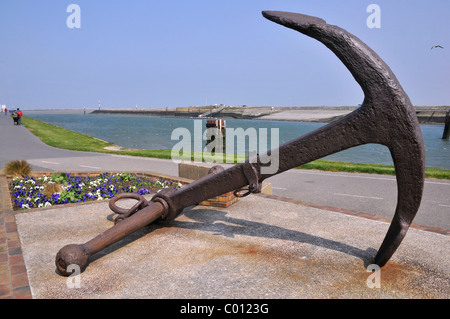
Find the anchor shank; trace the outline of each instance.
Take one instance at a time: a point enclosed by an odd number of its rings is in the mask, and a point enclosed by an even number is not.
[[[242,168],[245,163],[240,163],[223,171],[216,174],[211,174],[207,177],[185,186],[169,195],[176,209],[182,209],[197,204],[202,201],[243,187],[249,184],[248,182]]]

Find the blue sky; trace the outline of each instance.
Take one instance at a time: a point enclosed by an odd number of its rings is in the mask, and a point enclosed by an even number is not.
[[[269,106],[318,106],[357,105],[363,101],[362,91],[348,71],[332,52],[317,41],[265,19],[260,13],[264,10],[291,11],[320,17],[353,33],[373,48],[392,69],[415,105],[450,105],[450,29],[449,24],[450,0],[317,0],[313,1],[299,0],[183,0],[151,1],[137,0],[121,1],[107,0],[1,0],[0,5],[0,104],[25,108],[96,108],[100,99],[102,108],[157,108],[212,104]],[[66,21],[70,14],[66,10],[71,3],[79,5],[81,12],[81,28],[68,29]],[[370,14],[366,9],[371,4],[378,4],[381,10],[381,28],[368,28],[366,21]],[[442,45],[444,49],[430,49],[435,45]]]

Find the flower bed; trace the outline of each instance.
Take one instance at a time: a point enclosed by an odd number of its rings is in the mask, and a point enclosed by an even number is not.
[[[171,181],[167,181],[154,177],[139,177],[134,174],[128,173],[124,173],[114,174],[106,173],[95,176],[75,176],[65,173],[57,173],[50,176],[43,175],[38,177],[13,178],[10,183],[10,192],[14,210],[27,209],[72,203],[78,203],[111,198],[120,193],[136,193],[143,195],[155,193],[162,189],[171,187],[176,188],[182,187],[181,183]]]

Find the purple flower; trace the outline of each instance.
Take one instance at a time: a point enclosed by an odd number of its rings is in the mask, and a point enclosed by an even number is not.
[[[148,189],[146,188],[141,188],[137,193],[137,194],[142,195],[148,194],[150,193]]]

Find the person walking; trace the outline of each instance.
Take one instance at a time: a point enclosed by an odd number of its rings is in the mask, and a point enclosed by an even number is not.
[[[21,125],[21,118],[23,115],[22,110],[21,112],[19,108],[17,108],[18,120],[18,125]]]
[[[5,111],[5,116],[7,116],[7,111],[8,113],[7,108],[5,108],[4,113]]]
[[[18,110],[14,110],[13,114],[12,112],[12,117],[14,121],[14,125],[18,125],[18,121],[19,117],[17,111]]]

